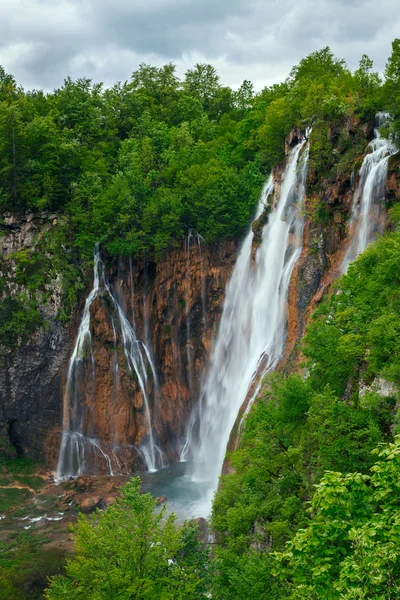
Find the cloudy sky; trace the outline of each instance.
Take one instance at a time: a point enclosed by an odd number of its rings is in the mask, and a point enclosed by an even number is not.
[[[0,64],[26,88],[43,88],[49,91],[61,85],[65,76],[70,75],[74,78],[86,76],[109,85],[119,80],[125,81],[141,62],[159,65],[172,61],[176,64],[180,74],[197,62],[211,62],[216,66],[223,83],[236,87],[244,79],[252,79],[257,89],[285,78],[293,65],[310,52],[328,44],[338,57],[345,58],[351,68],[356,67],[362,54],[366,53],[374,60],[376,68],[381,71],[391,50],[391,41],[400,35],[400,14],[398,0],[0,0]]]

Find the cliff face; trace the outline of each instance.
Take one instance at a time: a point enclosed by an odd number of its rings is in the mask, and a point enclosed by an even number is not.
[[[341,273],[341,266],[350,243],[352,234],[351,223],[352,203],[360,182],[360,166],[368,150],[367,145],[373,137],[373,123],[361,125],[354,119],[349,119],[340,131],[334,128],[330,132],[330,136],[336,156],[337,165],[328,176],[321,177],[311,164],[305,201],[305,218],[302,253],[293,273],[289,292],[288,319],[288,336],[285,355],[280,367],[289,371],[297,362],[300,354],[296,343],[301,339],[312,310],[328,291],[332,283]],[[397,155],[392,155],[388,163],[388,173],[384,195],[380,200],[380,220],[376,234],[378,235],[391,227],[388,216],[388,210],[400,200],[400,161]],[[364,149],[349,159],[339,141],[339,134],[342,138],[354,139]]]
[[[38,314],[43,324],[34,334],[23,340],[19,337],[19,347],[12,344],[0,346],[0,451],[11,456],[28,456],[34,459],[44,458],[47,441],[46,434],[56,423],[60,423],[62,378],[70,347],[70,341],[74,334],[75,324],[73,320],[68,326],[62,324],[56,317],[60,310],[62,299],[61,283],[58,277],[39,294],[47,299],[42,303]],[[8,304],[20,296],[28,299],[33,296],[19,276],[14,252],[31,252],[37,240],[57,224],[57,216],[46,213],[36,214],[28,212],[17,217],[8,213],[3,214],[3,223],[0,229],[0,245],[1,249],[0,270],[0,301],[2,305],[2,321],[7,322],[10,317],[7,310]],[[21,303],[19,321],[24,322],[26,307]]]
[[[185,430],[192,408],[198,399],[201,375],[207,363],[212,340],[221,312],[225,289],[236,257],[236,245],[231,242],[212,248],[202,247],[200,238],[190,237],[181,249],[169,251],[159,262],[132,262],[126,257],[112,263],[104,258],[107,267],[106,280],[113,296],[132,326],[139,343],[141,355],[135,359],[145,365],[145,374],[139,369],[130,369],[126,354],[131,348],[109,292],[100,295],[91,305],[91,328],[93,365],[89,362],[82,367],[87,371],[74,384],[79,396],[78,411],[84,422],[83,431],[87,439],[85,452],[87,457],[86,472],[129,472],[134,468],[144,468],[146,456],[138,448],[148,444],[150,436],[149,413],[154,444],[163,452],[163,459],[157,454],[157,466],[164,460],[177,460],[184,441]],[[59,427],[53,430],[53,439],[59,442],[50,445],[55,449],[60,445]],[[89,439],[101,440],[101,450],[94,448]],[[51,464],[55,464],[56,456],[55,452],[48,458]],[[70,411],[75,392],[67,400]]]
[[[203,247],[200,237],[191,235],[182,248],[169,251],[157,262],[130,262],[127,257],[114,262],[104,257],[108,282],[130,322],[134,324],[137,336],[148,348],[157,376],[155,380],[150,376],[147,388],[153,425],[158,441],[170,459],[175,458],[183,440],[184,428],[192,408],[198,397],[201,373],[206,363],[215,329],[220,316],[225,288],[235,261],[236,246],[232,241],[213,247]],[[54,280],[47,291],[46,300],[40,307],[44,324],[18,348],[2,348],[0,380],[0,441],[3,452],[45,460],[49,466],[55,467],[60,446],[63,417],[63,402],[69,359],[72,353],[82,312],[84,296],[69,322],[63,324],[57,319],[62,295],[59,282]],[[125,471],[143,464],[135,447],[149,434],[142,394],[136,378],[127,367],[121,330],[116,325],[109,299],[101,294],[91,305],[91,329],[94,364],[93,383],[83,377],[77,382],[83,413],[85,435],[92,439],[101,440],[101,449],[112,457],[114,470]],[[29,215],[17,218],[5,215],[2,274],[5,283],[3,298],[28,291],[12,277],[16,269],[13,252],[32,249],[38,234],[53,226],[55,217]],[[101,472],[109,467],[96,453],[94,469]],[[33,220],[35,234],[32,238],[28,225]],[[83,363],[83,371],[90,366]]]

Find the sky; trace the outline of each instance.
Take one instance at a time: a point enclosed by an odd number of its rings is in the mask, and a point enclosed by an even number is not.
[[[27,89],[42,89],[49,91],[61,86],[65,77],[88,77],[107,86],[128,79],[142,62],[158,66],[171,62],[176,64],[179,76],[198,62],[212,63],[217,69],[223,84],[238,87],[244,79],[252,80],[256,89],[284,80],[293,66],[309,53],[329,45],[337,57],[345,59],[350,68],[356,68],[362,54],[367,54],[381,72],[390,53],[392,40],[400,35],[400,13],[398,0],[0,0],[0,64]]]

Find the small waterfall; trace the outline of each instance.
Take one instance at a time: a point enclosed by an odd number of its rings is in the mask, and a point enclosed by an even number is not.
[[[154,441],[148,392],[148,370],[150,370],[154,381],[156,381],[155,368],[149,351],[144,343],[137,338],[135,327],[128,320],[116,297],[106,281],[104,264],[101,259],[99,245],[97,243],[94,251],[94,278],[93,287],[86,300],[74,348],[69,363],[64,400],[63,432],[56,475],[56,480],[78,476],[85,472],[94,459],[101,458],[105,460],[108,468],[109,474],[113,476],[112,459],[102,448],[101,441],[89,435],[90,423],[88,416],[89,408],[85,402],[87,388],[95,399],[95,363],[92,348],[92,341],[90,329],[90,307],[97,297],[108,296],[115,314],[110,316],[113,329],[115,359],[115,370],[119,369],[116,353],[117,337],[117,328],[121,336],[126,362],[130,372],[136,376],[143,398],[144,411],[148,430],[148,440],[139,449],[143,454],[148,470],[153,471],[162,463],[162,453]]]
[[[119,376],[118,348],[117,339],[117,334],[115,326],[114,318],[111,316],[111,321],[113,332],[113,361],[112,365],[113,377],[113,398],[114,402],[117,400],[119,392],[119,387],[120,383]]]
[[[186,347],[189,389],[192,394],[193,388],[193,364],[191,340],[191,328],[190,291],[190,253],[191,245],[195,237],[190,229],[185,239],[185,254],[186,258],[185,281],[185,312],[186,334]]]
[[[135,291],[134,287],[133,272],[132,259],[129,255],[129,261],[130,279],[131,301],[131,320],[133,329],[136,329],[135,308],[134,295]]]
[[[227,289],[219,331],[212,354],[210,368],[203,385],[199,402],[193,413],[189,427],[188,438],[181,455],[181,460],[194,459],[194,478],[205,482],[205,497],[200,512],[206,515],[211,505],[212,495],[217,485],[230,435],[242,405],[264,374],[276,366],[283,353],[286,339],[287,319],[287,298],[292,271],[301,253],[303,222],[301,211],[305,192],[309,145],[304,138],[290,152],[279,195],[275,200],[275,205],[263,230],[261,243],[255,255],[255,265],[251,264],[253,233],[251,228],[244,241],[235,268]],[[256,214],[255,221],[262,214],[273,191],[272,175],[264,187]],[[250,403],[255,396],[254,391]]]
[[[196,236],[200,262],[200,289],[201,293],[202,315],[202,319],[204,330],[207,330],[207,322],[206,299],[206,284],[203,263],[203,259],[202,246],[204,239],[198,232]]]
[[[202,319],[202,323],[205,331],[207,327],[206,304],[206,280],[204,272],[203,263],[202,243],[204,242],[204,238],[197,232],[190,229],[185,239],[185,258],[186,262],[185,269],[185,314],[186,336],[186,350],[188,370],[188,380],[190,392],[193,393],[194,385],[193,358],[193,347],[191,338],[192,333],[191,310],[194,308],[190,306],[191,294],[191,275],[190,271],[191,263],[191,254],[196,253],[197,248],[200,267],[200,288]]]
[[[376,113],[376,127],[374,131],[374,138],[369,145],[370,152],[365,157],[360,168],[359,179],[359,184],[354,194],[350,224],[350,229],[352,233],[351,242],[340,269],[342,273],[347,272],[348,266],[375,238],[377,233],[383,233],[382,208],[384,203],[389,157],[397,151],[394,145],[388,140],[380,136],[379,128],[390,117],[385,113]]]

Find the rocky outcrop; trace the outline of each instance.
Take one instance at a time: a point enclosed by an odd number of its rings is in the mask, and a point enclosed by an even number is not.
[[[35,213],[31,211],[27,211],[17,216],[9,212],[3,213],[2,224],[0,230],[0,256],[6,257],[13,253],[22,249],[30,249],[34,244],[37,236],[43,236],[44,233],[56,225],[58,221],[58,216],[45,211],[39,213]]]
[[[60,278],[57,274],[38,294],[43,300],[38,299],[38,317],[42,323],[42,327],[37,328],[34,334],[23,340],[19,339],[17,346],[7,345],[0,346],[0,451],[11,456],[25,456],[35,459],[44,458],[49,443],[47,432],[61,420],[62,408],[60,397],[63,381],[63,374],[76,324],[73,318],[67,326],[56,319],[62,304],[62,287]],[[21,295],[28,299],[34,297],[22,280],[18,279],[16,254],[22,251],[30,252],[45,233],[57,224],[57,216],[45,212],[38,214],[27,212],[22,215],[15,216],[10,213],[4,213],[0,229],[1,254],[0,259],[0,300],[4,305],[3,319],[7,319],[7,302]],[[21,304],[21,321],[25,307]]]

